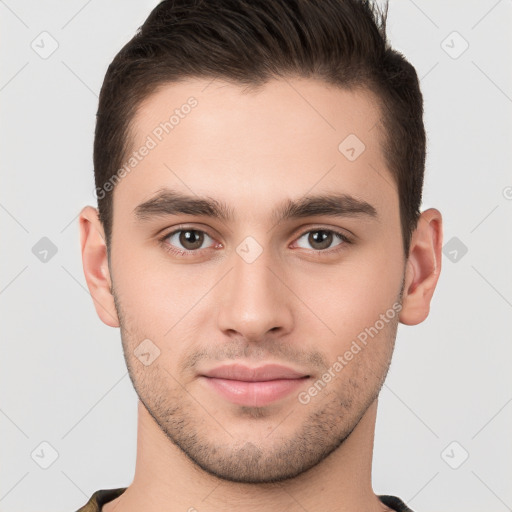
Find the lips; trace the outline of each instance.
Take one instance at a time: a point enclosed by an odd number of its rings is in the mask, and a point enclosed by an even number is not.
[[[310,376],[294,369],[276,364],[269,364],[256,368],[236,364],[217,367],[202,374],[199,379],[204,381],[208,388],[217,394],[235,404],[256,407],[262,407],[285,397],[294,391],[298,390]]]
[[[275,364],[269,364],[256,368],[252,368],[237,364],[221,366],[204,373],[204,376],[232,380],[251,382],[257,382],[284,379],[296,379],[306,377],[308,375],[284,366]]]

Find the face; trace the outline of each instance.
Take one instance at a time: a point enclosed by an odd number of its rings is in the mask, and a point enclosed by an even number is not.
[[[142,104],[133,122],[133,148],[140,155],[115,187],[110,274],[128,370],[138,396],[164,434],[202,469],[226,480],[264,483],[294,477],[317,464],[344,442],[377,397],[388,370],[396,334],[405,264],[403,253],[397,190],[381,151],[382,135],[377,100],[367,91],[343,91],[312,79],[273,80],[256,92],[220,81],[192,80],[162,87]],[[283,366],[288,370],[266,368],[260,374],[251,370],[273,364]],[[215,376],[214,370],[239,365]],[[246,373],[235,372],[245,366]]]

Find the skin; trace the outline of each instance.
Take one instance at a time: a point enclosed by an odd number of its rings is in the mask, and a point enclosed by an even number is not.
[[[381,150],[380,111],[376,98],[367,90],[343,91],[312,79],[273,79],[256,93],[226,82],[196,79],[162,87],[144,101],[133,122],[133,149],[139,148],[156,126],[194,95],[199,104],[114,188],[113,234],[109,266],[103,228],[95,208],[86,206],[79,215],[84,274],[99,317],[108,326],[119,327],[130,377],[139,396],[137,458],[134,480],[123,495],[104,506],[104,511],[182,511],[267,510],[308,511],[388,510],[371,489],[371,467],[378,396],[392,357],[398,322],[412,326],[426,319],[441,267],[442,217],[433,207],[423,212],[414,233],[407,261],[403,253],[397,189]],[[263,407],[234,405],[204,384],[200,372],[224,363],[237,362],[253,367],[276,362],[311,375],[298,391],[307,391],[350,346],[359,335],[395,304],[400,309],[307,405],[299,401],[296,392]],[[270,212],[284,201],[309,195],[334,192],[349,194],[374,206],[378,216],[318,216],[274,222]],[[235,215],[229,222],[202,215],[166,215],[139,221],[134,214],[135,207],[151,198],[162,187],[227,203]],[[182,224],[207,234],[187,257],[166,252],[164,244],[191,251],[194,244],[176,235],[159,244],[158,238]],[[367,148],[355,161],[348,160],[337,148],[349,134],[356,134]],[[133,353],[143,339],[151,339],[161,354],[147,367]],[[249,235],[263,248],[259,257],[249,264],[235,249]],[[335,236],[323,246],[311,236],[321,230],[337,230],[353,237],[350,245]]]

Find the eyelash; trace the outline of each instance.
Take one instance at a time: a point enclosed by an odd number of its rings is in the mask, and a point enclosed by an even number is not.
[[[192,257],[204,249],[188,250],[181,250],[177,249],[166,241],[168,238],[177,233],[188,230],[206,234],[208,236],[213,239],[208,233],[203,230],[198,229],[188,226],[178,226],[178,228],[170,232],[159,238],[159,242],[163,249],[174,255],[189,257]],[[330,229],[318,227],[319,228],[310,229],[300,234],[296,239],[297,240],[301,238],[308,233],[321,231],[334,234],[340,238],[342,242],[332,249],[315,250],[311,250],[315,256],[321,256],[325,254],[335,254],[343,250],[346,244],[350,244],[354,243],[343,233],[334,229]]]

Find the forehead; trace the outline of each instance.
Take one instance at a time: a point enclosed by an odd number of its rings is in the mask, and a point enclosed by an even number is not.
[[[228,200],[236,196],[245,205],[247,200],[269,202],[283,196],[300,197],[313,189],[319,193],[335,189],[361,196],[378,204],[388,199],[397,199],[393,179],[386,167],[381,146],[382,137],[379,104],[373,93],[363,88],[351,90],[337,88],[318,80],[282,78],[269,81],[256,90],[219,80],[193,79],[161,86],[140,104],[131,126],[131,147],[126,159],[145,146],[152,146],[115,188],[129,195],[130,203],[139,202],[164,186],[201,195],[216,193]]]
[[[157,129],[170,120],[174,140],[179,138],[179,131],[184,131],[184,125],[202,136],[205,144],[210,140],[221,137],[223,141],[250,142],[249,136],[257,136],[258,141],[274,141],[285,149],[293,144],[294,140],[312,140],[323,134],[327,145],[350,133],[358,136],[363,143],[372,143],[380,130],[376,130],[381,114],[377,97],[367,88],[360,87],[349,90],[336,87],[319,80],[299,78],[271,79],[257,88],[246,87],[217,79],[191,79],[161,85],[140,104],[132,122],[135,143],[142,142],[140,137],[152,133],[156,138],[171,134]],[[276,139],[279,127],[288,129]],[[244,144],[241,150],[246,150],[248,144]]]

